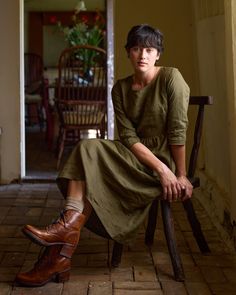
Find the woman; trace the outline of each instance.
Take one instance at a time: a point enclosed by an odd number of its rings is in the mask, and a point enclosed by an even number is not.
[[[47,247],[44,253],[32,270],[26,273],[19,274],[16,279],[18,283],[29,286],[40,286],[51,280],[65,281],[69,278],[70,264],[71,257],[79,241],[80,231],[88,218],[92,208],[93,208],[110,236],[115,240],[121,243],[129,243],[134,237],[139,227],[144,220],[154,199],[158,197],[171,202],[179,198],[184,201],[192,196],[192,186],[186,177],[185,162],[185,146],[187,123],[187,114],[189,94],[189,88],[178,70],[174,68],[164,67],[157,65],[163,49],[163,37],[160,31],[153,28],[148,25],[140,25],[132,27],[127,38],[126,50],[134,71],[133,75],[118,81],[113,87],[112,96],[119,139],[114,141],[97,139],[83,140],[76,146],[58,177],[57,181],[60,189],[66,199],[65,209],[57,222],[41,230],[27,224],[22,231],[34,241],[39,244]]]

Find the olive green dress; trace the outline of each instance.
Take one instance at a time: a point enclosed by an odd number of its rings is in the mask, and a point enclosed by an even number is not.
[[[178,70],[170,67],[161,67],[157,77],[141,90],[132,90],[132,76],[117,81],[112,90],[112,96],[117,127],[120,140],[89,139],[81,140],[73,150],[57,179],[58,185],[65,198],[69,179],[86,181],[86,196],[92,205],[103,225],[113,239],[122,243],[128,243],[134,238],[139,226],[143,222],[154,199],[161,196],[162,190],[158,177],[151,169],[141,163],[129,149],[134,143],[141,142],[148,148],[174,172],[175,166],[170,153],[169,145],[182,145],[186,142],[187,114],[189,95],[189,88]]]

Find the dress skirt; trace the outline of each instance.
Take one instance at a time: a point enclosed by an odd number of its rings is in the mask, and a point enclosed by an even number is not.
[[[104,227],[111,237],[118,242],[125,244],[129,243],[134,239],[139,227],[143,222],[147,215],[152,202],[156,198],[161,198],[162,190],[160,182],[150,169],[141,163],[139,161],[132,152],[119,141],[114,140],[94,139],[86,139],[80,141],[73,150],[63,168],[59,173],[57,180],[58,186],[64,197],[66,197],[68,184],[69,180],[84,180],[86,183],[86,196],[96,213]]]

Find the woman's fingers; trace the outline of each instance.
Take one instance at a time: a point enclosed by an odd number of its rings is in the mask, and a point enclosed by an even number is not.
[[[178,182],[176,186],[177,188],[177,192],[178,198],[181,198],[182,196],[182,188],[180,184]]]
[[[179,196],[179,192],[180,190],[178,185],[177,184],[173,184],[171,183],[163,187],[163,199],[168,201],[170,202],[175,201],[177,200]]]
[[[192,194],[192,186],[187,186],[185,190],[184,191],[183,198],[182,196],[182,201],[184,201],[190,198],[191,198]]]
[[[163,199],[168,201],[170,202],[175,201],[179,198],[181,198],[181,184],[173,173],[170,169],[166,169],[164,173],[160,175],[161,177],[160,181],[161,181],[162,186],[163,190]]]
[[[171,186],[168,186],[167,193],[167,199],[170,203],[172,200],[172,191]]]
[[[178,177],[178,181],[180,185],[181,189],[181,195],[180,197],[182,201],[184,201],[190,198],[191,198],[193,189],[193,186],[192,185],[186,176],[180,176],[182,177]]]
[[[178,196],[178,183],[174,184],[172,186],[172,200],[175,201],[177,200]]]
[[[167,198],[167,188],[165,185],[163,188],[163,199],[166,200]]]
[[[169,179],[165,180],[162,184],[163,188],[163,199],[168,201],[169,202],[176,201],[178,198],[184,201],[190,198],[191,198],[193,188],[191,184],[186,177],[182,177],[181,181],[178,181],[172,178],[173,179]]]

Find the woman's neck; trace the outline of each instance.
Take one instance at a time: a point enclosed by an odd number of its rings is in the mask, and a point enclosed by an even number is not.
[[[138,72],[134,73],[133,77],[133,81],[132,88],[135,90],[141,89],[147,85],[154,79],[155,79],[160,69],[160,67],[155,67],[152,72],[146,73],[142,73]]]

